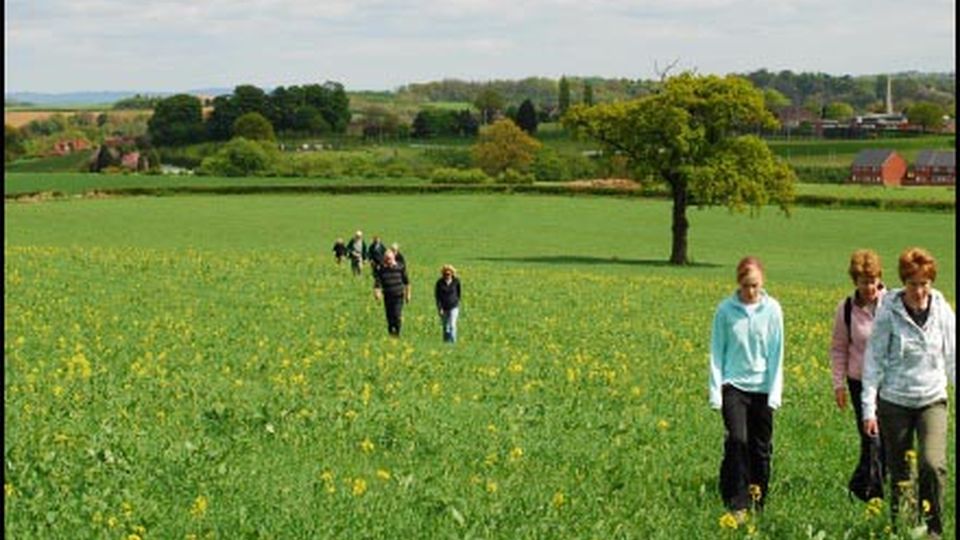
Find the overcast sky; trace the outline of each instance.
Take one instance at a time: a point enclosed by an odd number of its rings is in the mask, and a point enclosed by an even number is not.
[[[403,84],[453,78],[475,81],[529,77],[592,76],[655,79],[656,69],[677,61],[675,70],[694,69],[700,73],[743,73],[760,69],[859,75],[904,71],[951,72],[955,70],[955,0],[157,0],[5,0],[5,92],[136,91],[174,91],[253,84],[263,88],[334,80],[351,90],[392,90]]]

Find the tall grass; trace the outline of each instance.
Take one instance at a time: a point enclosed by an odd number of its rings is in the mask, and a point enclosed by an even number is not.
[[[767,511],[757,519],[754,538],[867,537],[874,518],[844,491],[858,451],[851,413],[833,406],[826,351],[834,308],[851,287],[844,271],[850,250],[862,246],[879,250],[892,283],[896,253],[917,242],[931,249],[942,263],[936,286],[955,302],[955,215],[799,209],[789,219],[767,211],[753,219],[715,209],[691,212],[691,253],[697,265],[678,269],[662,264],[669,249],[669,205],[663,202],[518,196],[250,196],[82,200],[5,206],[4,259],[4,381],[5,533],[12,538],[268,538],[557,538],[734,538],[749,532],[721,529],[722,506],[716,489],[723,422],[705,403],[708,327],[716,303],[733,289],[733,267],[740,256],[753,252],[767,263],[767,289],[785,306],[787,343],[784,406],[776,415],[773,475]],[[357,229],[400,243],[410,265],[413,292],[400,341],[387,340],[381,307],[373,300],[369,275],[358,278],[332,261],[332,241]],[[453,348],[442,344],[430,289],[442,262],[457,265],[465,288],[459,342]],[[954,525],[955,470],[951,464],[947,489],[947,532]],[[954,421],[951,416],[947,448],[955,450]]]

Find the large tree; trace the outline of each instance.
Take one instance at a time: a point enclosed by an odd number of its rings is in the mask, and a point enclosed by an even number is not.
[[[481,120],[483,124],[489,124],[494,118],[497,113],[503,110],[505,103],[503,96],[491,85],[487,85],[482,89],[474,100],[474,104],[481,113]]]
[[[272,125],[268,119],[258,112],[248,112],[237,118],[232,127],[234,137],[242,137],[248,140],[255,141],[276,141],[275,133]]]
[[[855,111],[851,105],[847,103],[839,101],[835,101],[825,106],[823,116],[826,119],[844,121],[851,119],[854,115]]]
[[[944,123],[944,112],[942,108],[935,103],[929,102],[919,102],[906,109],[906,115],[910,123],[916,125],[920,126],[922,131],[925,132],[932,130],[936,131],[942,127]]]
[[[537,115],[535,107],[530,99],[526,99],[522,103],[517,111],[516,122],[518,126],[530,135],[534,135],[537,131],[538,123]]]
[[[501,119],[480,130],[478,142],[472,147],[472,153],[475,164],[493,177],[510,169],[519,172],[525,172],[533,162],[537,151],[542,147],[541,143],[529,135],[509,119]]]
[[[564,75],[559,81],[558,102],[558,107],[560,115],[562,115],[569,109],[571,102],[571,95],[569,82]]]
[[[202,113],[202,104],[199,98],[185,94],[178,94],[159,101],[148,123],[148,132],[153,143],[160,146],[189,144],[201,141],[204,135],[204,127]]]
[[[751,214],[770,202],[777,203],[786,214],[794,197],[795,174],[785,162],[775,156],[761,139],[747,133],[777,128],[777,121],[765,107],[763,94],[747,80],[734,76],[699,76],[689,72],[666,79],[660,92],[631,101],[572,107],[564,119],[565,125],[601,142],[609,151],[624,156],[639,175],[664,182],[669,187],[673,203],[671,264],[689,264],[687,206],[727,205],[733,212],[751,208]]]

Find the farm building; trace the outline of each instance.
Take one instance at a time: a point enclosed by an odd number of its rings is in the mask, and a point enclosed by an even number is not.
[[[866,149],[859,152],[855,158],[851,167],[851,174],[849,182],[854,183],[892,185],[901,185],[907,172],[907,161],[894,150],[886,149]]]
[[[955,185],[956,176],[955,151],[951,150],[924,150],[919,153],[903,183],[905,185]]]

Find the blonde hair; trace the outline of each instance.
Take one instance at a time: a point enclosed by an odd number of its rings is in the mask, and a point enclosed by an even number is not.
[[[853,252],[850,259],[848,273],[855,284],[859,277],[878,278],[882,277],[882,273],[881,260],[877,253],[869,249],[861,249]]]
[[[757,257],[751,256],[746,256],[740,260],[737,266],[736,271],[737,282],[740,282],[749,272],[750,268],[756,268],[763,276],[764,272],[763,264]]]
[[[442,274],[448,271],[450,272],[452,276],[456,276],[456,270],[452,265],[448,264],[444,264],[441,268],[441,274]]]
[[[905,282],[909,278],[918,275],[929,279],[935,282],[937,271],[937,265],[935,260],[929,252],[922,248],[918,247],[906,248],[899,258],[899,274],[901,281]]]

